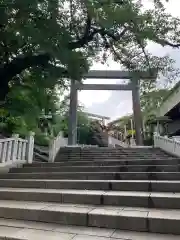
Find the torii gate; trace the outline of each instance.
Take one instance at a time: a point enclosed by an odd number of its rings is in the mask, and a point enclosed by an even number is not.
[[[104,126],[105,124],[105,120],[110,120],[110,117],[108,117],[100,115],[87,112],[83,112],[86,114],[87,114],[88,117],[92,117],[93,119],[93,117],[97,119],[100,119],[102,122]]]
[[[136,145],[143,145],[143,124],[141,110],[140,102],[139,87],[139,83],[140,79],[150,80],[154,79],[158,76],[156,71],[152,71],[152,73],[143,71],[136,71],[132,72],[128,71],[113,71],[93,70],[88,73],[84,78],[91,79],[129,79],[132,81],[127,84],[84,84],[80,83],[75,80],[71,80],[70,101],[69,115],[68,138],[68,145],[75,145],[77,142],[77,114],[78,90],[111,90],[132,91],[133,110],[134,116],[136,136]]]

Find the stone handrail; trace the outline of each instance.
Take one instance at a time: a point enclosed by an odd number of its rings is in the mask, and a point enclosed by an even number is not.
[[[111,146],[115,147],[116,145],[120,146],[124,148],[127,148],[128,146],[129,145],[125,143],[109,135],[108,138],[108,145]]]
[[[171,139],[167,137],[161,136],[157,134],[155,134],[154,137],[154,147],[156,147],[160,148],[165,151],[171,154],[179,157],[180,155],[180,142],[175,139]]]
[[[58,132],[60,133],[57,136],[57,137],[50,141],[49,150],[49,162],[54,162],[54,160],[60,148],[60,147],[64,147],[68,145],[68,141],[67,139],[63,137],[63,133],[62,132]]]
[[[30,133],[28,139],[21,139],[18,134],[14,134],[11,138],[1,139],[0,140],[0,167],[10,166],[10,165],[18,163],[32,163],[33,159],[34,138],[34,133]]]

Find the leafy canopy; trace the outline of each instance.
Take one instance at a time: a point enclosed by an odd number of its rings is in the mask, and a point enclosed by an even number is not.
[[[164,4],[166,0],[154,0],[150,9],[144,10],[143,1],[135,0],[85,0],[29,0],[25,1],[17,0],[1,0],[0,17],[0,61],[2,65],[0,76],[4,77],[4,82],[11,80],[17,74],[21,73],[24,69],[36,66],[39,66],[47,70],[45,74],[50,74],[54,77],[56,81],[62,83],[59,79],[64,76],[71,77],[79,80],[84,72],[88,71],[88,66],[97,54],[104,50],[104,54],[111,51],[116,61],[117,60],[128,69],[146,69],[153,66],[157,67],[161,70],[163,59],[158,59],[150,55],[146,49],[149,40],[165,46],[180,47],[180,38],[179,19],[173,17],[165,11]]]
[[[152,0],[152,6],[148,9],[144,8],[143,1],[137,0],[28,0],[24,1],[20,0],[0,0],[0,99],[2,101],[7,100],[5,107],[15,115],[21,116],[28,115],[27,119],[39,115],[42,109],[54,108],[54,103],[56,96],[52,97],[58,85],[61,89],[69,85],[69,78],[81,80],[83,75],[87,72],[93,61],[101,59],[102,61],[106,60],[109,53],[125,68],[129,70],[145,70],[155,67],[161,72],[172,71],[173,62],[167,57],[159,58],[150,54],[147,49],[148,43],[152,41],[163,46],[170,46],[176,48],[180,47],[180,20],[167,13],[164,4],[168,1],[162,0]],[[150,82],[144,81],[140,87],[147,93],[151,87],[155,87],[156,82]],[[27,109],[34,109],[30,111]]]

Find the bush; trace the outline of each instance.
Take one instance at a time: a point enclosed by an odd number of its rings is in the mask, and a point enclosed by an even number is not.
[[[35,134],[34,140],[35,142],[35,144],[42,146],[49,146],[49,141],[50,143],[51,138],[48,134],[48,136],[44,133],[38,128],[34,130]]]
[[[49,146],[49,145],[51,138],[48,136],[47,136],[43,133],[39,134],[35,134],[35,144],[42,146]]]

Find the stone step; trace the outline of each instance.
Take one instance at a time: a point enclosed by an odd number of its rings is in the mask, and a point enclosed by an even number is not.
[[[161,149],[156,149],[150,148],[152,149],[133,148],[121,148],[121,149],[110,147],[112,148],[103,148],[99,147],[101,148],[92,148],[94,149],[81,148],[77,149],[73,148],[65,149],[61,148],[59,152],[62,153],[84,153],[95,152],[93,153],[99,152],[97,153],[101,152],[122,153],[148,153],[154,153],[167,154],[166,152]]]
[[[57,159],[54,161],[58,163],[61,162],[76,161],[110,161],[119,160],[119,161],[127,159],[133,161],[139,160],[143,161],[148,160],[162,160],[160,161],[168,160],[172,160],[172,158],[145,158],[146,157],[142,158],[134,158],[124,157],[120,158],[116,157],[112,158],[114,157],[105,157],[101,158],[97,157],[95,158],[89,157],[91,158],[63,158]],[[177,158],[174,158],[174,160],[177,160]]]
[[[18,201],[6,201],[0,200],[0,217],[8,219],[13,219],[31,221],[35,221],[52,223],[56,223],[66,225],[71,225],[91,227],[96,227],[105,228],[148,232],[157,233],[180,234],[180,210],[172,210],[139,208],[100,206],[89,205],[85,206],[83,205],[46,203],[42,202],[41,203]]]
[[[17,168],[11,168],[10,171],[12,173],[22,173],[49,172],[119,172],[153,172],[151,171],[160,172],[168,172],[166,171],[175,172],[179,172],[180,170],[180,165],[127,165],[125,166],[119,165],[115,166],[79,166],[59,167],[42,167],[44,168],[39,167],[35,167]]]
[[[62,158],[60,159],[65,158],[90,158],[90,157],[94,158],[113,157],[113,158],[118,157],[116,158],[128,157],[133,158],[131,157],[140,158],[153,158],[151,157],[156,158],[172,158],[174,157],[170,155],[152,154],[141,154],[143,155],[137,154],[112,154],[100,153],[98,154],[62,154],[64,155],[60,154],[59,154],[57,158]]]
[[[180,172],[74,172],[76,173],[70,172],[40,172],[36,173],[32,172],[34,173],[16,173],[0,174],[0,179],[66,179],[97,180],[180,180]]]
[[[62,147],[60,151],[86,151],[90,151],[94,150],[99,151],[97,150],[102,151],[102,150],[105,151],[121,151],[121,149],[117,149],[111,146],[105,147],[100,147],[94,146],[88,147],[84,146],[86,147],[78,146],[76,147],[72,146],[74,147],[68,146],[69,147],[65,146],[66,147]],[[122,151],[145,151],[143,152],[150,151],[159,151],[163,152],[164,151],[159,148],[155,148],[149,147],[150,148],[145,147],[133,148],[125,147],[127,148],[123,148]]]
[[[72,226],[68,226],[57,224],[50,224],[30,221],[26,221],[9,219],[5,219],[1,218],[0,221],[0,239],[7,240],[30,240],[34,239],[55,240],[85,240],[83,239],[92,240],[116,240],[120,239],[127,240],[145,240],[143,239],[150,240],[179,240],[179,236],[175,235],[140,232],[128,231],[109,229],[100,228],[92,227]]]
[[[24,164],[23,167],[42,167],[52,167],[71,166],[104,166],[123,165],[156,165],[154,164],[161,165],[172,165],[180,163],[180,159],[178,159],[174,158],[174,159],[165,160],[153,159],[147,160],[145,159],[141,160],[137,159],[133,160],[124,159],[120,160],[110,160],[112,159],[106,160],[99,160],[81,161],[83,160],[77,161],[65,161],[50,163],[43,163],[41,162],[29,164]]]
[[[112,158],[110,157],[115,158],[121,158],[125,157],[126,159],[126,157],[133,158],[176,158],[172,156],[162,155],[158,155],[152,154],[148,155],[144,154],[140,155],[134,154],[128,155],[130,154],[105,154],[101,153],[103,154],[90,154],[82,155],[84,154],[72,155],[59,155],[61,159],[66,158]],[[57,158],[59,158],[58,156]]]
[[[126,191],[104,191],[82,190],[74,190],[44,189],[20,188],[0,188],[0,200],[30,201],[41,202],[47,202],[79,204],[85,204],[105,206],[123,206],[130,207],[153,208],[180,209],[180,193],[170,193],[148,192]]]
[[[110,155],[108,156],[115,155],[126,155],[130,156],[134,155],[141,156],[153,156],[151,155],[158,156],[169,156],[168,154],[164,153],[157,153],[151,152],[147,153],[139,152],[122,152],[116,151],[118,152],[114,152],[108,151],[110,152],[102,151],[97,152],[93,151],[89,151],[91,152],[81,152],[77,153],[75,152],[63,153],[59,152],[60,155],[63,156],[77,156],[82,155],[80,156],[96,155]]]
[[[110,153],[115,154],[113,153],[118,153],[133,154],[131,153],[140,154],[158,154],[167,155],[169,154],[161,150],[149,149],[144,150],[139,148],[140,149],[134,149],[130,148],[124,149],[126,148],[121,149],[113,148],[106,149],[101,148],[91,149],[79,149],[77,150],[73,148],[73,149],[64,150],[61,148],[59,152],[61,154],[70,154],[74,153],[78,154],[82,153]]]
[[[91,190],[103,190],[108,191],[106,190],[115,191],[144,191],[159,192],[163,190],[163,192],[180,192],[180,181],[159,181],[137,180],[83,180],[62,180],[42,179],[44,180],[36,179],[1,179],[0,183],[0,187],[22,188],[26,188],[57,189],[68,189]]]
[[[63,152],[61,151],[57,153],[62,156],[65,155],[63,156],[74,155],[102,155],[100,154],[107,155],[137,155],[141,156],[146,155],[144,156],[148,155],[147,156],[153,155],[162,156],[169,156],[170,154],[163,152],[155,152],[151,151],[147,152],[143,152],[139,151],[135,152],[131,151],[131,152],[126,151],[122,151],[118,149],[115,151],[105,151],[101,150],[97,151],[92,150],[90,151],[81,151],[77,152],[75,151]]]

